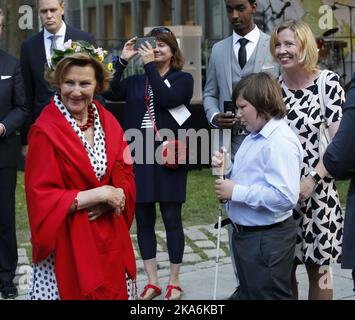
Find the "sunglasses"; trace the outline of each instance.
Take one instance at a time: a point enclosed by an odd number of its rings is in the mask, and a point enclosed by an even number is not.
[[[155,27],[157,28],[153,28],[150,33],[151,36],[155,36],[162,33],[172,33],[171,30],[166,27]]]

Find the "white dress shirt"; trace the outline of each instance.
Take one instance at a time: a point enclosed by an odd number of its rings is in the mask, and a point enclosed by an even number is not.
[[[238,41],[242,38],[249,40],[245,47],[246,48],[247,58],[247,62],[253,53],[256,47],[260,37],[260,31],[256,25],[253,30],[243,37],[239,35],[234,31],[233,32],[233,48],[237,59],[238,61],[238,54],[240,46],[240,44]]]
[[[57,33],[55,35],[56,37],[57,35],[56,42],[57,49],[62,50],[64,49],[65,36],[66,32],[66,24],[63,22],[61,27]],[[50,62],[50,56],[51,38],[49,37],[53,36],[53,34],[49,33],[44,27],[44,44],[46,53],[47,61]]]
[[[262,129],[261,131],[252,133],[247,136],[238,150],[235,156],[233,168],[229,178],[236,183],[233,192],[231,201],[228,204],[228,216],[234,222],[241,225],[247,226],[270,225],[284,220],[292,215],[292,210],[298,201],[300,188],[301,167],[304,153],[298,138],[283,119],[281,120],[271,119]]]

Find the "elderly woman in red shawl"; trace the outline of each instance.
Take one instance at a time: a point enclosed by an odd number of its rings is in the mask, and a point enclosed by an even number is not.
[[[29,299],[47,300],[52,299],[72,300],[103,299],[111,300],[128,299],[127,278],[134,280],[136,271],[135,260],[129,231],[134,215],[135,187],[130,156],[122,129],[116,119],[92,98],[96,94],[107,89],[111,74],[111,66],[104,63],[106,52],[87,43],[70,41],[64,45],[64,51],[55,50],[45,78],[58,90],[49,105],[44,109],[29,133],[29,150],[26,161],[25,178],[27,200],[33,250],[33,279],[29,292]]]

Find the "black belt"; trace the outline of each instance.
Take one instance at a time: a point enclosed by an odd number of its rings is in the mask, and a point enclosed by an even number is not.
[[[274,224],[259,226],[245,226],[237,224],[233,222],[232,223],[233,226],[236,232],[259,232],[269,230],[278,227],[282,225],[287,221],[292,218],[292,216],[282,221]]]

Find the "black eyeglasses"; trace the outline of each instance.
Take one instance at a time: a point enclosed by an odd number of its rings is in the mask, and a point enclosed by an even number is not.
[[[166,27],[155,27],[157,28],[153,28],[150,32],[150,35],[153,36],[155,36],[162,33],[172,33],[172,31]]]

